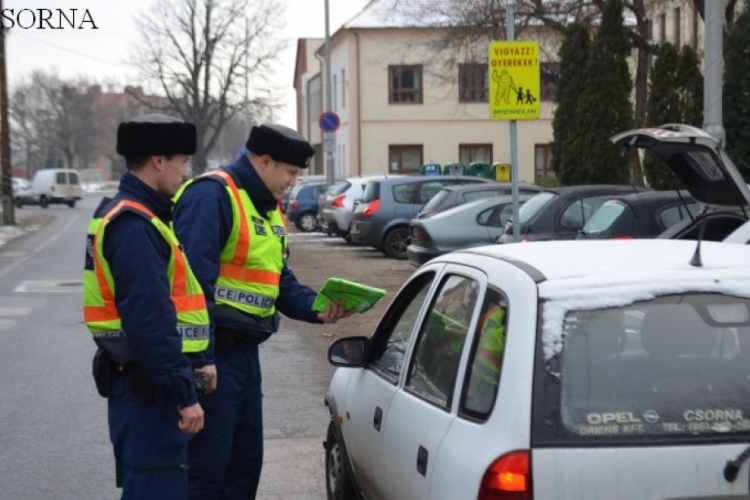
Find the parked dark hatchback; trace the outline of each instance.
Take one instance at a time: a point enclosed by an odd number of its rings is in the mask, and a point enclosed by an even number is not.
[[[512,194],[512,183],[505,183],[491,182],[487,184],[471,185],[455,185],[443,187],[418,213],[417,218],[424,218],[461,204],[480,199],[489,197]],[[527,184],[519,184],[519,194],[535,194],[543,190],[541,187]]]
[[[581,185],[547,189],[535,195],[522,206],[519,212],[521,241],[561,240],[575,239],[578,233],[597,209],[605,202],[619,195],[642,191],[644,189],[621,185]],[[499,243],[514,243],[514,232],[516,224],[511,221],[506,226],[505,234],[501,236]]]
[[[309,232],[314,231],[318,226],[317,222],[318,206],[319,197],[324,193],[327,188],[327,183],[324,181],[313,181],[301,183],[295,186],[291,192],[289,205],[286,214],[288,221],[295,224],[300,231]]]
[[[654,238],[673,225],[685,219],[693,219],[700,211],[700,205],[685,191],[652,191],[619,196],[604,203],[591,217],[578,235],[576,239],[603,239]]]
[[[382,251],[389,257],[400,259],[406,259],[406,249],[410,241],[409,223],[417,214],[420,208],[429,202],[440,189],[447,185],[487,183],[492,182],[488,179],[468,176],[411,176],[407,177],[372,180],[367,183],[362,201],[356,208],[350,228],[350,236],[354,244],[371,246]]]

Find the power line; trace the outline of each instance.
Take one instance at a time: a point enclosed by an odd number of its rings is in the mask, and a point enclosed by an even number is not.
[[[13,35],[22,37],[58,50],[69,53],[74,55],[114,66],[122,67],[122,63],[118,63],[111,60],[103,59],[63,47],[56,45],[56,44],[44,41],[21,32],[14,32]]]

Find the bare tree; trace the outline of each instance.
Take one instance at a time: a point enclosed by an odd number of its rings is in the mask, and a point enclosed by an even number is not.
[[[148,82],[152,83],[158,93],[165,96],[165,102],[158,104],[144,100],[140,101],[151,109],[175,115],[196,125],[198,132],[197,151],[193,158],[195,174],[205,170],[209,153],[216,145],[224,126],[238,113],[242,113],[251,120],[260,121],[270,116],[280,106],[269,80],[271,68],[285,44],[277,38],[282,22],[283,9],[277,0],[156,0],[151,13],[143,16],[140,28],[141,40],[135,50],[133,61]]]

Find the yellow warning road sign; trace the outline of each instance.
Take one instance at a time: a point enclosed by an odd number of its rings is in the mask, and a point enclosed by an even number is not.
[[[540,86],[539,47],[537,42],[529,41],[519,42],[491,42],[489,46],[490,106],[490,117],[494,120],[530,120],[537,119],[540,114]]]

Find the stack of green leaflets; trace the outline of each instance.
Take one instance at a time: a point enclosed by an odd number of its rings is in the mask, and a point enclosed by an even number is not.
[[[325,311],[328,300],[344,301],[346,310],[356,309],[359,312],[364,312],[370,309],[382,298],[386,295],[386,291],[382,289],[371,287],[354,282],[339,278],[332,277],[327,279],[317,296],[313,304],[313,310],[321,312]]]

